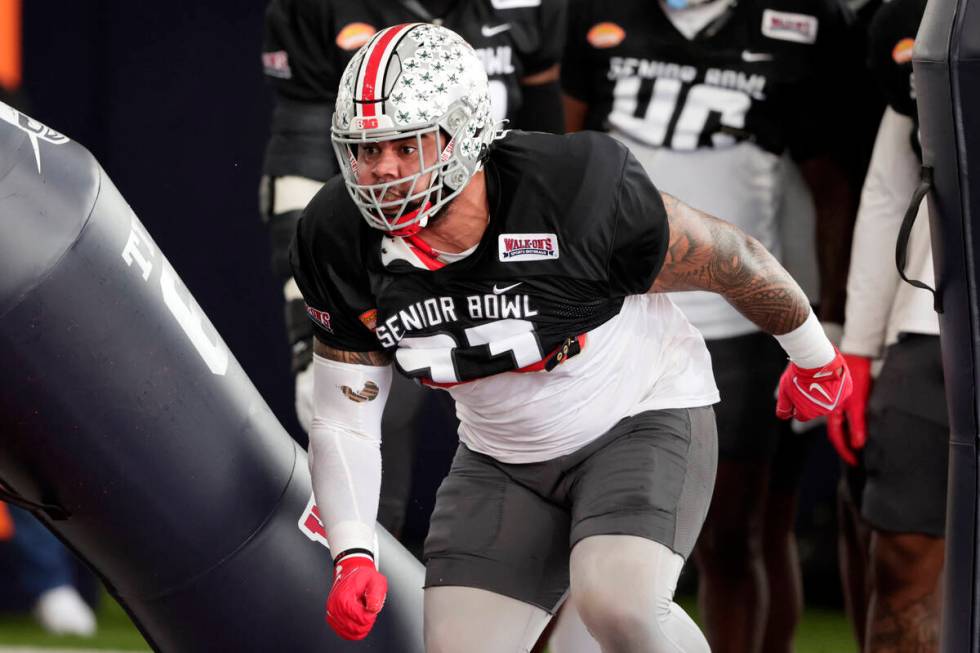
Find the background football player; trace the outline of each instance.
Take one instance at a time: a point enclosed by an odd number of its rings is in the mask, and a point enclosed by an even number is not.
[[[338,171],[329,140],[329,129],[341,73],[353,54],[381,28],[411,20],[446,25],[463,35],[473,45],[488,74],[494,117],[525,129],[561,132],[563,120],[558,80],[565,25],[565,0],[523,0],[518,3],[502,0],[378,0],[370,2],[350,2],[346,0],[272,0],[267,9],[263,58],[264,72],[275,84],[277,99],[265,162],[262,209],[268,219],[273,271],[284,282],[287,332],[293,351],[292,370],[297,375],[296,402],[300,424],[308,431],[311,415],[311,381],[312,329],[295,285],[291,280],[286,253],[300,212],[324,182]],[[398,400],[390,402],[383,430],[400,435],[385,439],[384,457],[388,471],[382,491],[381,523],[398,536],[404,522],[412,481],[411,472],[415,454],[416,430],[428,392],[398,379]],[[425,414],[438,429],[455,430],[451,401],[431,397]]]
[[[852,569],[868,568],[862,593],[855,592],[850,606],[862,651],[908,650],[938,651],[940,633],[949,433],[937,316],[930,293],[902,282],[895,265],[895,242],[905,213],[919,180],[920,158],[916,104],[911,80],[914,39],[925,7],[925,0],[894,0],[881,6],[872,22],[870,60],[889,102],[879,130],[855,228],[842,347],[855,375],[855,394],[827,422],[831,437],[844,462],[865,473],[865,482],[855,495],[845,494],[846,508],[860,512],[846,549],[866,560],[845,559],[844,580]],[[927,205],[922,202],[909,241],[906,275],[935,287]],[[871,381],[872,364],[884,358],[879,377]],[[862,548],[859,533],[870,527],[870,541]]]
[[[718,397],[704,340],[665,294],[676,290],[719,292],[751,322],[775,338],[792,359],[780,382],[778,409],[783,416],[807,420],[826,413],[829,405],[811,392],[841,399],[850,393],[850,376],[799,287],[757,240],[656,190],[647,173],[622,144],[600,133],[560,136],[526,132],[499,132],[491,113],[487,77],[473,49],[447,29],[409,23],[381,31],[353,57],[341,81],[331,134],[343,175],[328,182],[307,207],[299,223],[290,261],[315,327],[314,399],[310,446],[313,484],[336,563],[326,617],[338,634],[355,639],[366,636],[384,602],[386,581],[375,565],[375,517],[381,479],[380,414],[390,392],[392,362],[400,373],[447,390],[456,401],[461,443],[449,475],[441,487],[426,544],[425,637],[428,651],[520,651],[528,648],[567,592],[592,635],[606,651],[708,651],[696,624],[672,601],[675,584],[705,516],[714,479],[717,443],[711,407]]]
[[[794,0],[776,5],[766,0],[671,2],[577,0],[571,5],[569,34],[562,79],[566,100],[567,130],[605,129],[627,144],[660,188],[693,205],[723,217],[756,238],[802,279],[815,300],[814,234],[821,245],[819,299],[821,318],[839,324],[843,316],[843,293],[853,200],[845,169],[828,155],[837,138],[833,130],[848,121],[829,88],[851,88],[850,71],[862,64],[849,48],[848,15],[832,0]],[[699,603],[713,651],[791,651],[793,633],[802,609],[802,593],[793,532],[797,489],[807,442],[795,436],[779,438],[781,429],[773,414],[773,393],[782,365],[782,352],[758,327],[717,294],[689,293],[672,298],[707,340],[722,398],[717,410],[720,445],[717,490],[695,553],[700,573]],[[813,190],[817,220],[814,228],[814,210],[806,186]]]

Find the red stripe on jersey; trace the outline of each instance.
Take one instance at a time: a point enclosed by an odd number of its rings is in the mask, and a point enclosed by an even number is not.
[[[394,26],[388,29],[376,40],[369,55],[361,93],[362,108],[364,117],[371,117],[376,116],[376,94],[377,86],[384,81],[379,79],[385,52],[392,40],[402,32],[416,24],[410,23]]]

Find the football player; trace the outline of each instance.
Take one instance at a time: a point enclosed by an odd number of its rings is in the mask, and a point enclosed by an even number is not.
[[[678,575],[696,540],[714,484],[717,445],[712,408],[718,397],[705,342],[665,293],[698,290],[720,293],[760,329],[773,335],[791,359],[779,388],[779,412],[807,421],[850,393],[850,375],[794,280],[756,239],[659,191],[627,148],[607,135],[501,132],[493,117],[487,77],[477,53],[454,32],[428,24],[403,24],[378,32],[350,61],[341,80],[331,134],[342,175],[327,182],[303,212],[291,252],[293,272],[316,330],[310,459],[314,490],[336,563],[327,605],[327,620],[341,636],[365,638],[385,600],[386,581],[376,565],[375,520],[380,482],[380,415],[390,392],[392,370],[449,392],[456,401],[461,441],[451,471],[440,488],[425,547],[426,576],[424,628],[427,651],[526,651],[567,593],[597,642],[607,651],[708,651],[704,636],[672,598]]]
[[[925,7],[925,0],[894,0],[880,7],[871,25],[870,61],[890,102],[880,126],[859,209],[852,251],[842,349],[854,372],[855,392],[842,408],[829,417],[828,429],[840,456],[849,465],[864,469],[865,479],[862,493],[844,498],[860,510],[862,522],[871,528],[865,610],[854,610],[862,651],[898,650],[939,651],[949,435],[937,315],[928,291],[902,283],[895,265],[895,240],[912,195],[919,182],[920,156],[916,107],[911,79],[913,42]],[[910,235],[905,274],[930,286],[935,286],[927,205],[922,204]],[[885,359],[876,380],[871,375],[873,362]]]
[[[563,125],[558,66],[565,27],[565,0],[374,0],[366,3],[341,0],[273,0],[267,8],[263,58],[264,72],[275,84],[277,99],[264,168],[262,210],[268,221],[274,273],[284,282],[287,332],[293,352],[292,369],[296,376],[296,407],[300,423],[307,431],[311,417],[312,341],[313,333],[288,267],[287,252],[298,215],[322,184],[338,171],[329,142],[330,121],[341,73],[353,54],[381,28],[411,20],[446,25],[463,35],[473,45],[488,74],[494,116],[525,129],[561,132]],[[385,417],[385,431],[401,435],[386,439],[384,455],[389,472],[383,490],[381,522],[397,536],[403,523],[410,491],[416,427],[426,392],[398,380],[400,400],[392,403]],[[435,402],[430,406],[432,414],[449,424],[453,421],[451,402]]]
[[[671,0],[662,2],[578,0],[571,4],[569,34],[562,76],[568,131],[586,128],[607,130],[629,147],[659,187],[686,202],[723,217],[763,243],[797,276],[814,270],[814,235],[821,246],[819,306],[824,322],[842,322],[848,236],[853,208],[845,169],[828,155],[844,116],[828,89],[849,86],[848,67],[860,67],[860,56],[848,60],[849,18],[835,0]],[[781,429],[773,413],[773,391],[783,366],[781,351],[764,332],[720,295],[701,292],[671,298],[706,338],[723,400],[717,408],[720,453],[717,490],[695,553],[700,572],[699,601],[713,651],[791,651],[794,630],[802,608],[802,590],[792,528],[806,442],[791,434],[780,442]]]

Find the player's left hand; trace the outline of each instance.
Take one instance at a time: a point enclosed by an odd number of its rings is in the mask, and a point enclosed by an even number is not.
[[[387,591],[387,578],[376,569],[374,560],[364,556],[339,557],[335,563],[334,582],[329,595],[326,607],[326,619],[328,623],[339,636],[349,640],[359,640],[365,638],[372,628],[378,615],[384,604]]]
[[[845,359],[835,347],[835,358],[820,368],[801,368],[791,361],[780,379],[777,398],[776,415],[781,419],[796,419],[804,422],[830,413],[839,407],[851,394],[854,386]]]

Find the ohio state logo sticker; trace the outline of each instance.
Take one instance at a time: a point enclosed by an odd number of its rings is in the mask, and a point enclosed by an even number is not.
[[[523,234],[499,234],[498,239],[499,261],[506,262],[552,260],[559,258],[559,248],[556,234],[550,233],[527,233]]]
[[[329,549],[329,545],[326,532],[322,522],[318,508],[315,503],[315,497],[311,494],[309,501],[298,522],[299,530],[308,538],[313,541],[321,544]]]

